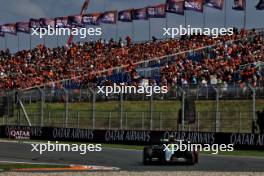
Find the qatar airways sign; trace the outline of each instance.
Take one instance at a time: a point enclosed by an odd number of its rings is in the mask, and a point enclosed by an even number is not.
[[[29,140],[30,138],[30,131],[26,130],[10,130],[9,133],[9,138],[14,139],[25,140]]]

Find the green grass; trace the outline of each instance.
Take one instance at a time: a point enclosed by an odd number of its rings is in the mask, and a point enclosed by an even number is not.
[[[6,171],[14,169],[20,169],[35,168],[64,168],[67,166],[63,165],[56,165],[36,164],[16,163],[1,163],[0,166],[0,170]]]
[[[252,120],[252,100],[220,100],[219,105],[220,117],[220,132],[251,132]],[[123,127],[127,129],[150,129],[150,119],[151,115],[150,110],[150,100],[143,100],[139,101],[123,101]],[[153,100],[153,111],[152,115],[153,119],[153,129],[158,130],[162,129],[165,130],[177,130],[178,126],[177,122],[178,118],[178,112],[181,107],[181,102],[177,100],[166,101],[160,100]],[[103,101],[101,102],[96,102],[95,106],[96,128],[100,129],[109,127],[109,122],[111,128],[120,128],[120,119],[121,115],[120,110],[120,105],[119,101]],[[68,104],[69,114],[68,123],[68,127],[78,128],[92,128],[92,102],[75,102]],[[199,118],[199,131],[209,132],[215,130],[215,109],[216,105],[214,100],[207,100],[201,101],[201,100],[196,102],[197,118]],[[64,116],[65,110],[65,104],[61,103],[50,103],[46,102],[44,106],[44,122],[45,126],[62,127],[65,120]],[[41,105],[39,102],[35,103],[24,103],[26,111],[33,125],[38,125],[40,121],[40,109]],[[264,100],[258,99],[256,101],[256,111],[264,109]],[[197,131],[198,122],[197,122],[186,127],[193,131]],[[9,123],[17,123],[17,110],[14,116],[15,117],[7,119]],[[22,124],[27,125],[25,118],[22,116],[21,120]],[[3,121],[0,117],[0,125]]]
[[[229,112],[236,111],[252,111],[252,100],[220,100],[219,105],[220,111],[225,111]],[[181,106],[181,102],[175,100],[167,101],[160,100],[158,101],[153,101],[153,108],[155,111],[174,112],[179,110]],[[150,107],[150,102],[146,100],[145,101],[123,101],[123,107],[124,111],[148,111]],[[119,111],[119,101],[106,101],[104,102],[96,102],[95,107],[97,111]],[[92,103],[86,102],[75,102],[73,103],[69,103],[69,111],[92,111]],[[197,111],[215,111],[215,101],[207,100],[202,101],[196,101],[196,107]],[[64,103],[45,103],[45,110],[54,111],[64,111]],[[40,108],[40,103],[32,103],[30,104],[26,104],[26,108],[28,113],[32,113]],[[262,110],[264,107],[264,99],[262,100],[256,100],[256,110]]]

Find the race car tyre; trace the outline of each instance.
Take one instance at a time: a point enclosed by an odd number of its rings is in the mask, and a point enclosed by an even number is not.
[[[146,147],[145,147],[143,151],[143,163],[144,165],[148,165],[151,164],[152,160],[152,152],[153,152],[152,148]]]

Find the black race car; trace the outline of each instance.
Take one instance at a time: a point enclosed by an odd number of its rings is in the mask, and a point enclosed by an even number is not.
[[[143,153],[143,164],[146,165],[157,163],[165,164],[172,163],[183,163],[193,165],[197,163],[198,163],[198,152],[193,150],[194,151],[172,151],[167,149],[171,148],[169,146],[177,145],[182,144],[187,144],[187,142],[182,140],[170,140],[164,139],[166,140],[162,140],[161,144],[149,146],[144,148]]]

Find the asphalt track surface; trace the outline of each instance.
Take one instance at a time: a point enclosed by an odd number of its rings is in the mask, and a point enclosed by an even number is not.
[[[37,163],[79,164],[90,165],[106,166],[111,167],[117,167],[122,170],[129,171],[237,171],[264,172],[264,158],[242,157],[223,156],[213,155],[203,155],[199,156],[199,163],[193,166],[189,165],[158,165],[144,166],[142,163],[142,152],[137,150],[131,150],[112,148],[102,148],[102,152],[89,152],[85,155],[81,155],[77,152],[53,152],[45,153],[41,155],[36,152],[31,152],[32,148],[30,144],[26,143],[0,142],[0,161],[24,162]]]

